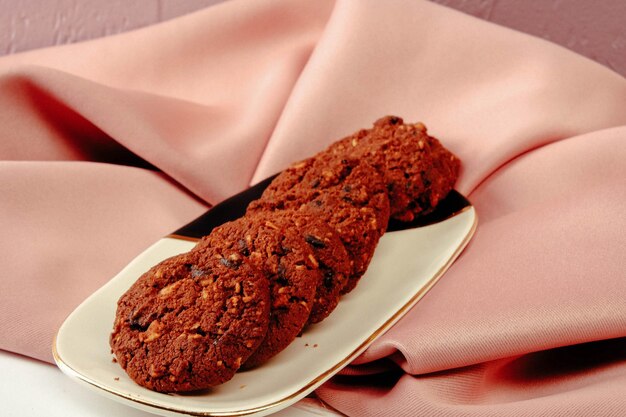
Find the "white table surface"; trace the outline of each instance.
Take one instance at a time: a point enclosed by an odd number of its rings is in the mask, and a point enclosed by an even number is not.
[[[29,416],[62,417],[74,416],[87,417],[150,417],[155,415],[132,408],[99,395],[73,381],[62,373],[56,366],[0,350],[0,371],[3,375],[0,379],[0,417],[25,417]],[[278,417],[306,417],[319,416],[331,417],[340,415],[324,408],[316,400],[307,398],[284,410],[272,415]]]

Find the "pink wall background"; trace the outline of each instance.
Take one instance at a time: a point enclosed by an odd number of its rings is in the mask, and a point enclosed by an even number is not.
[[[122,32],[179,16],[225,0],[107,0],[0,0],[0,55],[8,54],[41,47],[74,42]],[[626,76],[626,0],[432,0],[460,11],[552,41],[588,57]]]

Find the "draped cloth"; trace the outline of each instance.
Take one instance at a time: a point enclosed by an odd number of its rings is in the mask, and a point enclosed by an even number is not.
[[[473,202],[480,220],[474,240],[437,285],[406,316],[351,365],[317,391],[320,398],[347,415],[439,416],[542,415],[626,415],[626,82],[610,70],[555,45],[421,0],[256,1],[235,0],[144,29],[82,43],[45,49],[0,58],[0,325],[0,348],[50,362],[52,337],[68,313],[145,248],[205,211],[210,206],[389,113],[411,122],[424,121],[432,134],[462,159],[464,165],[456,188]]]

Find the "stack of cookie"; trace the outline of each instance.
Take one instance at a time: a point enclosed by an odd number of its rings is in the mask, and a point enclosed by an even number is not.
[[[150,389],[163,392],[178,392],[202,389],[226,382],[239,370],[258,366],[288,346],[307,325],[320,322],[332,312],[342,296],[354,289],[370,263],[379,239],[385,231],[390,217],[403,221],[410,221],[433,210],[452,188],[459,172],[460,161],[429,134],[423,124],[404,124],[400,117],[387,116],[377,121],[371,129],[364,129],[337,142],[313,157],[295,164],[276,177],[258,200],[251,202],[245,216],[216,228],[189,252],[165,260],[148,271],[120,298],[110,344],[118,362],[135,382]]]

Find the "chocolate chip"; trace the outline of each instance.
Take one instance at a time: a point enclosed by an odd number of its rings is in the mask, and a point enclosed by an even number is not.
[[[323,284],[327,289],[331,289],[333,287],[334,279],[334,275],[332,270],[329,269],[324,272],[323,283]]]
[[[326,246],[325,242],[323,241],[319,238],[313,235],[305,235],[304,239],[306,242],[314,247],[319,248],[325,248]]]
[[[417,200],[418,206],[424,210],[431,208],[431,206],[430,193],[425,193],[421,195],[420,195]]]
[[[133,313],[129,319],[129,326],[131,330],[134,330],[144,332],[148,329],[148,324],[142,324],[140,320],[141,320],[141,316],[135,316],[136,313]]]
[[[244,239],[239,239],[238,242],[239,250],[243,256],[249,256],[250,254],[250,252],[246,242]]]
[[[130,329],[143,332],[147,330],[147,326],[142,326],[139,322],[135,321],[131,321],[130,324]]]
[[[289,281],[287,279],[285,275],[286,269],[283,264],[279,264],[277,274],[276,284],[277,283],[281,286],[285,286],[289,285]]]
[[[340,175],[340,176],[344,178],[350,175],[354,167],[354,165],[356,161],[352,160],[342,159],[341,161],[342,167],[342,171]]]
[[[234,262],[226,258],[220,258],[220,263],[229,268],[235,269],[239,266],[240,262]]]
[[[198,268],[194,265],[191,268],[191,274],[193,278],[198,278],[206,275],[206,272]]]

